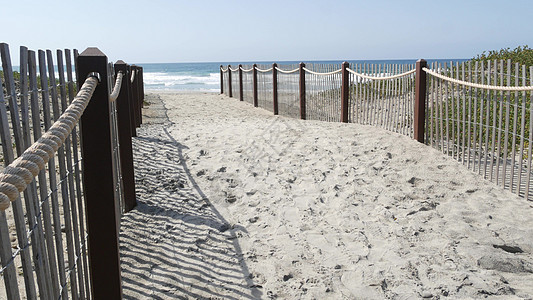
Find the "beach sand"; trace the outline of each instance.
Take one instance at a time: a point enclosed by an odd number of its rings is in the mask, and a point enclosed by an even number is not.
[[[529,299],[533,298],[533,203],[518,197],[472,172],[455,160],[430,147],[404,136],[369,126],[300,120],[281,117],[226,96],[212,93],[147,94],[144,121],[134,141],[134,149],[138,207],[123,217],[121,231],[121,256],[125,299],[367,299],[470,298]]]

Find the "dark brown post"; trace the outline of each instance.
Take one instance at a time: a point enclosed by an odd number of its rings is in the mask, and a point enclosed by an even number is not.
[[[342,86],[341,107],[341,122],[347,123],[348,121],[348,115],[349,93],[349,76],[348,71],[349,63],[347,62],[343,62],[342,65]]]
[[[137,87],[138,93],[138,109],[139,109],[138,114],[139,128],[141,124],[142,126],[142,110],[144,99],[143,91],[144,87],[143,86],[143,82],[142,67],[138,66],[136,66],[137,74],[135,75],[137,75],[135,79]]]
[[[137,119],[135,99],[136,95],[135,94],[135,89],[133,84],[131,81],[131,75],[133,74],[134,70],[133,66],[128,65],[127,67],[128,71],[128,75],[126,79],[129,83],[128,87],[129,89],[129,95],[130,95],[128,100],[130,108],[130,122],[131,134],[132,138],[137,136],[136,131],[136,123],[137,125],[136,119]]]
[[[306,66],[303,62],[299,64],[299,88],[300,108],[300,118],[305,120],[306,118],[306,101],[305,80],[305,72],[303,68]]]
[[[228,95],[229,97],[233,97],[232,90],[232,72],[230,68],[230,65],[228,65],[228,90],[229,88]]]
[[[255,64],[253,64],[252,72],[253,76],[253,99],[254,107],[258,107],[258,98],[257,79],[257,65]]]
[[[427,60],[421,59],[416,62],[415,97],[414,120],[414,138],[421,143],[424,143],[425,129],[425,118],[426,84],[426,72],[421,69],[427,66]]]
[[[119,250],[116,206],[113,178],[113,162],[110,121],[109,85],[107,79],[108,59],[98,48],[88,48],[77,57],[77,80],[79,89],[90,73],[97,72],[100,76],[101,80],[81,118],[81,146],[85,205],[87,216],[88,244],[91,282],[91,288],[94,299],[122,299],[122,291]]]
[[[116,99],[118,131],[120,148],[120,157],[121,169],[124,191],[125,212],[128,212],[136,206],[136,200],[134,171],[131,132],[131,125],[130,102],[131,98],[129,85],[131,85],[131,82],[127,76],[128,75],[126,63],[120,60],[115,63],[115,72],[123,72],[124,77],[118,98]]]
[[[140,73],[140,77],[138,82],[140,86],[140,95],[141,107],[144,107],[144,86],[143,71],[143,67],[139,67]],[[141,118],[141,125],[142,123],[142,117]],[[140,115],[142,116],[142,114]]]
[[[136,105],[137,111],[136,109],[137,117],[137,122],[136,127],[140,127],[142,123],[142,117],[141,98],[141,91],[139,83],[140,75],[139,67],[135,65],[135,69],[136,73],[134,80],[134,83],[136,87],[136,91],[137,91],[135,100],[136,102],[137,107]]]
[[[137,82],[139,75],[139,71],[138,73],[137,68],[135,65],[131,65],[131,69],[134,79],[132,83],[132,89],[133,93],[132,101],[134,104],[134,113],[135,117],[134,118],[135,122],[135,126],[136,128],[140,127],[140,122],[141,124],[140,117],[140,109],[138,98],[139,100],[139,92],[140,94],[139,87],[137,83]]]
[[[274,62],[272,66],[273,78],[273,109],[274,115],[278,115],[278,99],[277,80],[277,64],[275,63]]]
[[[242,68],[242,64],[239,64],[239,95],[240,101],[243,101],[243,79]]]
[[[224,93],[223,82],[223,67],[224,66],[220,65],[220,94],[223,94]]]

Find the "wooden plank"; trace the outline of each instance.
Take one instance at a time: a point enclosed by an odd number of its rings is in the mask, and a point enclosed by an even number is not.
[[[496,156],[495,157],[496,144],[497,110],[497,92],[495,91],[493,92],[488,92],[492,95],[490,98],[492,102],[492,110],[493,108],[492,115],[492,132],[491,149],[490,170],[490,180],[493,181],[494,165],[494,160]],[[493,75],[493,85],[497,85],[497,62],[498,61],[494,60],[493,73],[489,72],[489,76]],[[490,80],[489,83],[490,85]]]
[[[33,180],[24,192],[24,196],[26,208],[29,227],[34,232],[31,238],[33,257],[33,262],[38,283],[43,284],[45,274],[44,272],[42,246],[43,248],[44,238],[42,234],[42,225],[41,218],[36,219],[36,210],[40,208],[38,204],[38,199],[35,180]],[[31,139],[31,134],[29,116],[29,108],[28,104],[29,93],[28,88],[29,84],[28,71],[28,49],[22,45],[20,48],[20,93],[21,97],[20,102],[21,120],[23,148],[23,152],[32,144]],[[31,280],[32,287],[31,292],[27,291],[27,298],[32,299],[37,297],[34,280]]]
[[[484,133],[485,137],[484,148],[482,147],[483,141],[481,141],[480,146],[480,156],[483,155],[483,169],[482,174],[483,178],[487,178],[487,166],[488,160],[487,162],[489,147],[488,148],[489,140],[489,125],[490,117],[489,119],[490,109],[490,102],[487,98],[486,105],[486,109],[481,112],[485,114],[484,119],[485,124],[483,129],[480,133]],[[488,74],[487,84],[490,84],[490,67],[491,65],[489,61],[487,64],[487,73]],[[481,101],[484,101],[485,95],[490,95],[486,91],[482,89],[481,92]],[[481,85],[483,85],[485,80],[485,74],[482,69]]]
[[[503,175],[502,186],[505,187],[505,177],[507,173],[507,165],[508,157],[509,137],[510,105],[511,100],[510,97],[510,92],[506,92],[506,102],[505,125],[504,147],[503,162],[503,168],[502,173]],[[518,102],[514,101],[516,102],[512,106],[514,107],[513,122],[512,143],[511,147],[513,148],[512,155],[510,182],[510,190],[513,191],[514,175],[515,164],[514,159],[514,151],[516,143],[516,129],[518,114]],[[509,58],[507,61],[506,81],[506,85],[509,86],[511,85],[511,62]],[[502,60],[501,73],[502,79],[500,84],[504,85],[503,79],[503,75],[505,71],[504,66]],[[520,169],[522,164],[522,163],[520,158]],[[519,183],[517,191],[520,187],[520,180]],[[504,98],[502,91],[502,102]],[[522,143],[523,141],[522,137],[521,139]]]
[[[4,83],[8,96],[9,109],[11,118],[11,122],[17,155],[21,155],[24,150],[24,144],[19,113],[19,107],[17,101],[17,93],[15,87],[15,83],[8,44],[0,43],[0,52],[2,60],[2,67],[4,71]],[[26,224],[24,218],[24,211],[20,197],[12,202],[13,214],[17,236],[18,244],[21,250],[20,255],[26,292],[27,296],[34,298],[36,295],[30,249],[27,247],[28,243]],[[2,146],[4,154],[4,163],[7,167],[14,159],[14,155],[12,145],[11,134],[6,136],[2,133]],[[9,128],[7,127],[2,129],[9,133]],[[28,195],[28,191],[24,194]]]
[[[469,123],[469,119],[467,122],[466,107],[466,88],[467,87],[463,86],[461,95],[462,105],[462,140],[462,164],[465,164],[466,158],[467,157],[466,150],[466,137],[467,133],[466,128],[467,123]],[[457,78],[459,78],[459,68],[461,71],[461,80],[465,81],[465,65],[463,61],[460,66],[462,67],[459,67],[459,63],[456,63],[457,69]],[[469,113],[468,118],[471,117]],[[459,117],[459,112],[458,115]]]
[[[8,228],[7,218],[5,212],[6,211],[0,211],[0,258],[4,271],[2,275],[4,279],[4,284],[6,289],[6,293],[9,299],[20,299],[20,292],[19,294],[15,265],[11,263],[12,255],[10,236]],[[2,144],[4,145],[4,141],[11,138],[9,130],[7,112],[3,90],[0,88],[0,122],[1,126],[0,131],[0,136],[2,140]],[[4,151],[4,160],[7,156],[6,147],[2,147]],[[0,86],[2,81],[0,77]]]
[[[478,112],[478,90],[476,87],[474,90],[474,111],[473,132],[473,142],[472,146],[474,153],[472,169],[475,173],[476,167],[475,161],[477,160],[477,155],[476,151],[478,142],[477,144],[476,140],[477,138],[478,118],[477,120]],[[474,72],[473,81],[474,83],[478,83],[478,71],[479,65],[478,61],[476,61],[474,67]],[[480,167],[480,164],[477,166]],[[478,162],[479,164],[479,159]]]
[[[53,228],[54,230],[53,237],[55,237],[55,249],[53,246],[49,246],[48,254],[50,262],[53,294],[55,298],[59,298],[60,284],[59,273],[65,274],[63,262],[63,250],[61,235],[59,234],[61,231],[61,225],[59,211],[57,189],[57,183],[55,167],[55,158],[54,156],[49,159],[48,166],[49,185],[51,192],[49,195],[47,190],[41,195],[41,199],[47,199],[47,202],[51,203],[52,208]],[[49,96],[49,84],[46,67],[45,56],[45,52],[41,50],[38,51],[40,81],[44,123],[44,130],[47,131],[51,126],[51,118]],[[53,255],[57,255],[58,259],[57,262]]]
[[[79,286],[84,288],[86,294],[86,298],[90,298],[89,271],[88,264],[87,249],[85,225],[85,219],[84,215],[85,211],[83,201],[81,183],[83,179],[83,175],[80,169],[80,159],[78,149],[78,138],[77,129],[80,125],[78,122],[78,125],[74,127],[71,134],[72,138],[72,149],[74,172],[75,184],[77,208],[78,209],[79,223],[80,241],[82,242],[81,249],[81,256],[82,268],[84,283]],[[67,74],[69,105],[75,97],[75,89],[72,66],[72,59],[70,50],[66,49],[65,54]],[[77,67],[77,62],[76,58],[78,54],[77,50],[74,50],[75,60],[75,67]],[[131,88],[131,81],[128,72],[128,77],[126,77]],[[130,123],[133,133],[135,130],[134,123]],[[84,297],[80,290],[80,296],[83,300]],[[133,114],[131,114],[129,118],[133,118]],[[132,108],[130,100],[130,109]]]
[[[497,151],[496,160],[497,158],[496,165],[496,184],[498,184],[500,178],[499,173],[500,175],[500,165],[502,148],[502,144],[501,140],[502,136],[502,130],[504,125],[503,122],[503,109],[504,111],[503,102],[504,102],[503,93],[498,91],[496,94],[496,99],[499,103],[498,124],[497,130],[498,134],[497,141],[496,140]],[[497,71],[497,66],[495,65],[495,81],[497,85],[503,85],[503,72],[504,74],[503,65],[503,61],[500,61],[500,72]],[[505,169],[502,175],[503,179],[502,181],[504,187],[505,185]],[[497,82],[498,72],[500,76],[500,82]],[[504,160],[508,159],[504,156]],[[496,60],[495,64],[497,64]]]
[[[471,157],[472,135],[472,89],[470,86],[468,89],[468,119],[467,130],[468,134],[467,149],[467,168],[470,169],[471,167]],[[468,81],[472,83],[472,76],[471,61],[468,61]],[[463,79],[465,79],[464,76],[464,72],[463,75]]]
[[[57,226],[56,228],[56,232],[60,232],[64,229],[67,241],[67,253],[69,264],[71,267],[74,260],[74,256],[72,234],[72,230],[69,201],[68,190],[68,183],[66,179],[66,172],[64,146],[61,146],[58,150],[56,154],[58,158],[59,172],[61,195],[63,207],[63,215],[64,221],[58,224],[63,224],[64,227],[57,231]],[[46,54],[49,80],[49,86],[51,93],[50,101],[52,106],[53,117],[53,122],[57,121],[61,114],[59,107],[59,99],[57,89],[52,52],[50,50],[46,50]],[[66,276],[67,270],[65,266],[64,259],[63,249],[58,246],[58,262],[60,273],[60,291],[62,298],[68,299],[67,279]],[[73,275],[71,272],[71,286],[73,294],[77,294],[77,289],[75,271]],[[56,239],[61,239],[61,244],[63,244],[62,236],[56,235]]]
[[[525,122],[526,114],[525,116],[526,105],[527,99],[526,92],[522,92],[522,96],[521,119],[521,127],[519,153],[519,166],[517,184],[516,194],[520,195],[522,183],[523,156],[524,148]],[[524,64],[522,67],[522,86],[526,86],[526,67]],[[513,162],[512,161],[513,171],[515,165],[514,161],[515,155],[514,147],[512,156]],[[526,191],[525,198],[528,199],[528,195]],[[513,184],[511,180],[511,192]],[[515,105],[518,106],[518,101],[516,101]],[[515,114],[515,119],[517,118],[518,114]],[[511,175],[513,180],[515,178]]]
[[[527,175],[525,191],[525,196],[529,201],[530,197],[530,185],[531,181],[532,161],[533,133],[533,129],[529,127],[528,143],[528,147],[527,170]],[[533,93],[530,92],[529,111],[529,124],[533,124],[533,108],[532,104],[533,102]],[[529,66],[529,75],[533,74],[533,66]],[[533,86],[533,76],[530,76],[530,80],[529,84]]]
[[[50,257],[54,258],[53,253],[54,246],[52,225],[51,224],[51,217],[49,205],[47,198],[47,187],[46,183],[45,170],[41,170],[38,175],[39,189],[39,202],[35,204],[35,210],[37,214],[41,213],[41,218],[37,219],[44,231],[39,233],[43,239],[40,246],[43,256],[39,258],[43,263],[43,269],[40,274],[45,278],[38,276],[38,284],[41,297],[48,297],[49,299],[53,297],[53,293],[51,271],[51,264]],[[36,58],[35,52],[30,50],[28,53],[29,81],[30,95],[30,103],[32,124],[39,124],[32,126],[34,141],[38,140],[41,135],[40,106],[39,108]]]
[[[78,286],[83,284],[79,280],[82,273],[78,273],[76,266],[76,258],[79,254],[79,236],[77,218],[77,213],[74,192],[73,172],[72,165],[70,136],[65,139],[64,145],[58,149],[58,156],[59,160],[62,196],[63,201],[65,232],[67,240],[67,253],[68,257],[71,294],[73,299],[78,299],[79,294],[78,290]],[[58,69],[60,93],[60,98],[53,98],[54,120],[57,120],[67,107],[66,82],[64,73],[63,54],[61,50],[57,50],[56,55]],[[53,63],[51,51],[48,50],[47,53],[50,77],[55,77],[53,68],[49,68]],[[61,103],[61,110],[59,106],[59,99]]]

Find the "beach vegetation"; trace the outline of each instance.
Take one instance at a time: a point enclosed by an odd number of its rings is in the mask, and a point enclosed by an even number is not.
[[[470,145],[471,153],[480,157],[490,155],[494,159],[504,159],[527,158],[530,139],[531,124],[530,119],[530,108],[532,96],[530,91],[515,92],[468,88],[461,85],[437,79],[428,76],[428,130],[435,136],[440,136],[439,140],[433,140],[440,144],[443,150],[468,155],[465,151]],[[446,76],[469,82],[497,86],[532,86],[530,68],[533,64],[533,50],[527,46],[520,46],[512,50],[508,48],[483,52],[465,63],[453,65],[443,65],[438,67],[440,73]],[[519,153],[522,146],[524,151]]]
[[[528,47],[528,44],[523,46],[519,46],[513,49],[509,48],[504,48],[497,50],[484,51],[480,54],[477,55],[472,58],[472,61],[484,61],[484,62],[496,60],[508,60],[510,59],[512,63],[517,63],[520,65],[524,65],[528,67],[533,65],[533,49]]]

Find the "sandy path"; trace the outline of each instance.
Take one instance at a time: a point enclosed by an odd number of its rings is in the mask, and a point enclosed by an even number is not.
[[[135,142],[136,173],[139,207],[122,220],[121,244],[125,298],[149,297],[157,299],[190,298],[234,299],[340,299],[478,298],[488,296],[511,298],[532,298],[533,291],[533,204],[483,179],[437,151],[403,136],[368,126],[298,120],[272,116],[269,112],[218,94],[160,94],[164,107],[153,94],[150,123],[143,125]]]

